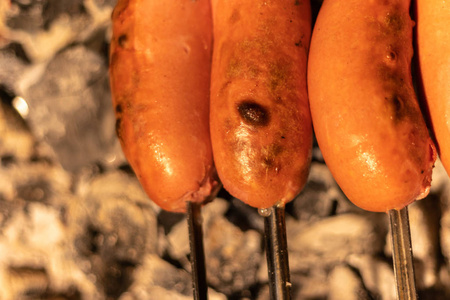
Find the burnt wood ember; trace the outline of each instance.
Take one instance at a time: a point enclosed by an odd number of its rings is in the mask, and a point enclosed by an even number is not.
[[[115,123],[108,82],[108,42],[110,38],[110,15],[116,0],[14,0],[7,6],[0,0],[0,287],[0,299],[64,299],[77,300],[192,299],[188,236],[185,215],[163,212],[147,198],[122,154],[115,132]],[[286,224],[293,299],[307,300],[318,299],[345,300],[396,299],[392,266],[392,251],[385,214],[364,212],[351,204],[343,194],[329,172],[316,145],[308,183],[302,193],[286,207]],[[267,269],[263,241],[263,223],[257,212],[221,191],[218,197],[202,209],[205,255],[210,299],[269,299]],[[420,299],[450,299],[450,180],[439,161],[434,171],[431,193],[427,198],[413,204],[409,208],[417,290]],[[316,12],[322,1],[313,1],[313,7]]]

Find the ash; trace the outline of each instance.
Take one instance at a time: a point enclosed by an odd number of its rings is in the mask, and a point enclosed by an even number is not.
[[[192,299],[187,228],[184,215],[163,212],[148,199],[124,158],[114,131],[114,119],[108,81],[108,42],[111,34],[110,17],[115,0],[10,0],[0,0],[0,287],[0,299],[121,299]],[[350,203],[339,189],[323,161],[319,149],[315,147],[310,176],[306,187],[298,197],[287,206],[286,220],[293,299],[318,300],[396,299],[387,215],[362,211]],[[204,239],[210,299],[269,299],[262,216],[222,190],[216,199],[203,208]],[[450,299],[450,233],[449,178],[438,161],[430,195],[409,207],[417,287],[420,299]],[[321,1],[313,1],[313,7],[316,13]]]

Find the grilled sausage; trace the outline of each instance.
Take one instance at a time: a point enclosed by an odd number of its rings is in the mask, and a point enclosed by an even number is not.
[[[310,165],[312,141],[312,130],[306,86],[306,69],[311,29],[311,14],[309,1],[247,1],[233,0],[225,1],[213,0],[214,44],[211,85],[211,133],[214,157],[218,173],[224,187],[231,194],[253,207],[266,208],[278,203],[285,203],[292,200],[300,191],[306,181]]]
[[[202,202],[217,185],[213,163],[209,127],[209,96],[212,41],[212,24],[210,4],[208,0],[172,0],[168,1],[146,0],[119,0],[113,14],[113,35],[111,43],[110,66],[111,86],[117,122],[116,128],[124,153],[149,197],[163,209],[176,212],[185,212],[185,201]]]
[[[436,153],[435,147],[429,135],[413,88],[410,65],[413,52],[412,36],[413,22],[409,15],[410,0],[375,1],[355,0],[325,0],[319,13],[312,37],[308,70],[308,86],[313,124],[320,149],[330,170],[347,197],[356,205],[366,210],[380,212],[385,212],[391,209],[400,209],[414,201],[428,195]]]
[[[448,173],[450,173],[450,2],[446,1],[432,0],[415,0],[416,24],[416,39],[417,59],[419,67],[421,93],[426,108],[429,124],[435,139],[439,155],[442,162]]]

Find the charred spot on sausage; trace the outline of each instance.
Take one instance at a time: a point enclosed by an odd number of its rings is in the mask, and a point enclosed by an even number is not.
[[[262,162],[263,166],[266,168],[271,168],[274,164],[274,158],[270,157],[263,157]]]
[[[401,15],[395,12],[391,12],[393,13],[388,13],[385,18],[385,24],[389,31],[391,31],[395,34],[397,34],[401,32],[404,27],[404,21]]]
[[[399,114],[403,106],[403,104],[402,100],[398,95],[394,95],[392,98],[393,106],[394,104],[394,109],[397,114]]]
[[[123,34],[119,36],[118,39],[118,43],[120,47],[125,48],[125,45],[128,39],[127,35],[125,34]]]
[[[116,105],[115,109],[116,113],[122,113],[123,112],[122,107],[119,103],[118,105]]]
[[[266,146],[261,149],[261,161],[264,168],[269,169],[273,169],[279,171],[280,167],[279,163],[278,163],[280,154],[284,151],[284,149],[282,145],[278,143],[273,143]]]
[[[390,51],[387,56],[388,59],[392,61],[396,60],[397,56],[396,52],[394,51]]]
[[[384,98],[388,101],[388,102],[391,107],[392,111],[392,114],[396,122],[397,121],[398,121],[404,117],[406,112],[405,111],[404,105],[405,105],[403,100],[399,95],[394,93],[392,96]]]
[[[116,120],[115,126],[116,134],[120,141],[121,139],[122,141],[122,121],[120,117],[119,116]]]
[[[245,100],[237,105],[237,110],[244,122],[250,125],[257,126],[267,126],[270,121],[270,117],[269,113],[267,109],[261,105],[251,100]]]

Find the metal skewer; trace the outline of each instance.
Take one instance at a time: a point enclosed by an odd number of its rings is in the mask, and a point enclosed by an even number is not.
[[[390,221],[390,225],[393,249],[393,259],[394,273],[396,281],[398,298],[400,300],[406,300],[417,299],[415,284],[411,238],[409,224],[408,208],[406,207],[399,210],[390,210],[388,213]]]
[[[187,202],[187,219],[189,235],[190,249],[190,257],[192,278],[193,296],[194,300],[204,300],[208,299],[207,293],[207,289],[205,261],[205,257],[203,243],[203,236],[202,225],[201,208],[202,204],[200,203]]]
[[[265,239],[266,255],[268,268],[269,286],[271,300],[280,299],[286,300],[291,299],[291,288],[289,268],[285,219],[285,209],[284,205],[275,205],[266,209],[262,209],[258,212],[264,217]]]

